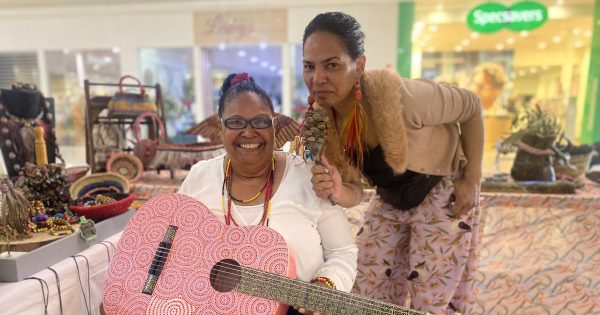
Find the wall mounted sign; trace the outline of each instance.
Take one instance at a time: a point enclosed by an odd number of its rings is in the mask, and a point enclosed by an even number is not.
[[[215,45],[224,43],[245,44],[258,44],[262,42],[275,43],[283,43],[287,41],[287,10],[262,10],[260,11],[229,11],[207,12],[196,12],[194,15],[194,30],[195,44],[200,45]]]
[[[548,18],[548,10],[543,4],[532,1],[525,1],[516,3],[509,7],[499,3],[495,3],[491,2],[482,4],[472,9],[467,16],[467,23],[469,28],[480,33],[491,33],[499,31],[503,28],[518,32],[532,30],[539,27],[545,23]]]

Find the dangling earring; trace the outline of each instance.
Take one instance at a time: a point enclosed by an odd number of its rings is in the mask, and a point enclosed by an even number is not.
[[[315,98],[311,95],[309,95],[307,99],[309,107],[308,106],[308,110],[313,110],[314,108],[313,109],[313,105],[315,102]]]
[[[363,162],[363,145],[362,143],[363,133],[365,129],[364,114],[363,107],[361,103],[362,99],[362,92],[359,84],[357,81],[354,86],[354,98],[355,102],[353,107],[349,113],[344,118],[343,123],[343,127],[341,135],[341,140],[344,145],[346,157],[351,161],[355,161],[357,166],[361,169]]]

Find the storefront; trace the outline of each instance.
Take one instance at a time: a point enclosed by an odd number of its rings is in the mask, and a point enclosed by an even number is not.
[[[600,57],[592,54],[591,44],[593,29],[594,1],[500,1],[496,2],[473,1],[443,5],[416,1],[413,35],[413,52],[422,63],[420,67],[413,67],[413,76],[447,82],[471,89],[477,93],[483,101],[486,130],[486,150],[493,150],[499,139],[507,137],[511,130],[511,121],[525,109],[538,105],[556,116],[566,137],[575,142],[583,141],[591,144],[591,139],[588,134],[582,136],[582,124],[588,87],[587,83],[590,66],[590,55],[594,60]]]

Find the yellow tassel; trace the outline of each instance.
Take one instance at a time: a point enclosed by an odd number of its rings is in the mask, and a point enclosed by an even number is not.
[[[357,101],[351,111],[344,117],[342,133],[341,134],[341,140],[344,145],[345,153],[346,157],[351,161],[355,161],[358,167],[362,169],[363,161],[363,149],[364,149],[362,141],[365,124],[364,121],[365,114],[361,104]]]

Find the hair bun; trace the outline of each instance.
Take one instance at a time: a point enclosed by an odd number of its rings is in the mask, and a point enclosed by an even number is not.
[[[244,72],[240,73],[235,74],[231,81],[231,86],[235,86],[235,85],[245,81],[250,81],[251,79],[250,75],[248,73]]]

